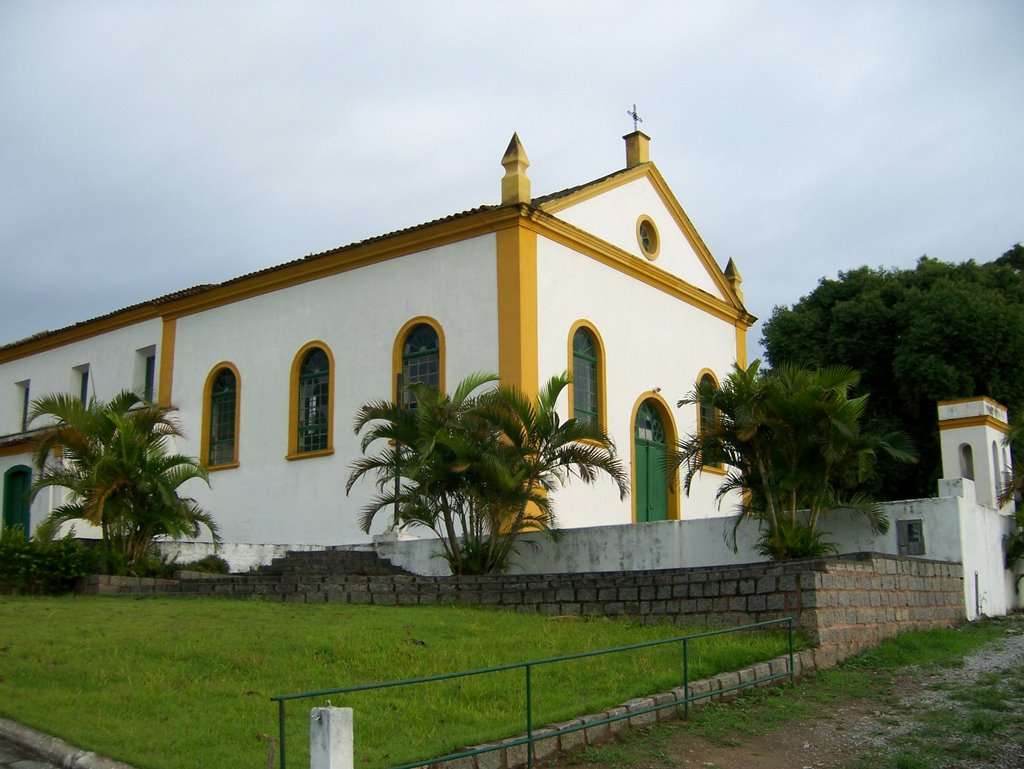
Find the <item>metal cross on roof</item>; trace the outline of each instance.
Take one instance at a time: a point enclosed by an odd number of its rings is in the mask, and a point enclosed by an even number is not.
[[[637,112],[637,108],[635,103],[634,103],[631,111],[627,111],[627,115],[633,119],[634,125],[634,131],[638,131],[638,123],[644,121],[639,116]]]

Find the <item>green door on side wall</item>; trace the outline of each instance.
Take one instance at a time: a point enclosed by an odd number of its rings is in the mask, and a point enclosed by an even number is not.
[[[665,470],[666,442],[664,426],[656,409],[650,401],[645,401],[638,410],[635,425],[635,446],[634,469],[636,477],[636,520],[639,522],[668,520],[668,497]]]
[[[21,526],[24,532],[28,539],[30,528],[30,500],[29,495],[31,483],[31,469],[24,466],[17,466],[8,470],[4,475],[3,504],[3,521],[4,527]]]

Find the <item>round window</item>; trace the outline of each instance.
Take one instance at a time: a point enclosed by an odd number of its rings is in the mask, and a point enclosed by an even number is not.
[[[660,239],[656,228],[652,220],[647,215],[641,215],[637,221],[637,238],[642,254],[650,260],[656,259],[658,255],[660,247]]]

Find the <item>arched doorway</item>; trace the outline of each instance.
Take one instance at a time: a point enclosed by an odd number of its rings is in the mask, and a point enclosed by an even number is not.
[[[665,460],[670,436],[657,401],[649,398],[642,402],[636,412],[634,420],[634,459],[633,470],[635,509],[635,521],[640,522],[666,520],[670,517],[669,510],[670,489],[665,470]]]
[[[4,527],[21,526],[27,539],[30,533],[30,504],[31,470],[28,466],[19,465],[11,468],[4,473],[3,505],[3,521]]]

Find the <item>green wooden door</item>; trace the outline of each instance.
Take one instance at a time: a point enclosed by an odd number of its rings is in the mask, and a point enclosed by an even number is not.
[[[18,466],[7,471],[4,476],[3,517],[3,523],[5,527],[19,526],[23,528],[27,539],[30,529],[30,503],[29,494],[31,482],[31,470],[24,466]]]
[[[644,401],[637,413],[635,427],[635,445],[634,472],[636,476],[636,517],[638,522],[668,520],[668,494],[665,470],[666,442],[664,426],[656,410],[650,401]]]

